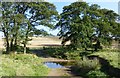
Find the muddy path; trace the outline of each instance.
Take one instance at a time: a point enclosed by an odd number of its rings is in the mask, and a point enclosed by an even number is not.
[[[51,69],[51,70],[48,74],[48,76],[75,76],[73,75],[72,75],[70,71],[69,72],[70,69],[66,67],[62,68],[55,68]]]

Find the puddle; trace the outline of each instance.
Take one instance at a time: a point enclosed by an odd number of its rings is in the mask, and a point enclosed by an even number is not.
[[[65,67],[61,65],[53,62],[46,62],[44,63],[47,67],[52,68],[60,68]]]
[[[50,68],[64,68],[66,66],[70,66],[74,65],[74,62],[44,62],[44,66],[45,65]]]

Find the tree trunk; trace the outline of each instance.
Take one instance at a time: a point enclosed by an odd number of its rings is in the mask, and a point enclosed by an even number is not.
[[[14,49],[13,44],[13,39],[11,39],[10,46],[10,51],[13,51],[13,47]]]
[[[6,39],[6,53],[9,54],[10,50],[8,37]]]
[[[26,43],[24,43],[24,54],[26,54]]]
[[[17,40],[17,36],[15,39],[14,46],[14,50],[17,50],[17,44],[18,46]]]
[[[95,45],[95,51],[99,51],[97,50],[100,49],[100,41],[98,39]]]

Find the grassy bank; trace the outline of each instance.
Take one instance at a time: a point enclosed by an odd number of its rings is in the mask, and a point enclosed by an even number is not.
[[[66,59],[73,60],[80,60],[80,59],[84,57],[82,56],[85,56],[96,55],[109,61],[111,65],[115,67],[120,68],[120,64],[119,59],[120,61],[119,57],[120,53],[119,50],[109,50],[111,49],[107,50],[101,50],[97,52],[88,51],[84,51],[80,50],[74,51],[75,50],[72,51],[68,49],[60,47],[56,48],[55,47],[51,47],[49,48],[44,48],[44,50],[43,50],[45,53],[46,54],[53,57],[58,58]]]
[[[119,59],[120,52],[114,52],[108,51],[110,52],[106,51],[102,51],[104,52],[98,51],[100,52],[96,52],[90,55],[98,55],[100,57],[105,59],[109,61],[110,64],[116,68],[119,68],[120,70],[120,61],[119,63],[120,57]]]
[[[86,78],[86,77],[89,78],[108,78],[111,76],[107,74],[103,71],[101,71],[101,67],[102,69],[100,62],[99,64],[99,60],[95,59],[91,59],[91,60],[87,58],[87,56],[96,55],[102,58],[107,60],[110,64],[111,65],[116,68],[119,68],[120,69],[119,65],[120,67],[119,59],[118,57],[120,53],[119,50],[106,50],[106,49],[95,52],[93,51],[85,51],[80,49],[80,50],[73,51],[66,48],[58,47],[57,48],[53,47],[48,47],[50,48],[44,48],[43,50],[47,55],[57,58],[67,59],[72,60],[76,60],[75,64],[72,69],[72,71],[76,72],[79,75]]]
[[[49,70],[47,67],[42,64],[42,60],[35,55],[29,54],[11,54],[9,55],[1,55],[0,60],[1,58],[2,64],[1,62],[0,76],[46,76],[48,74]]]

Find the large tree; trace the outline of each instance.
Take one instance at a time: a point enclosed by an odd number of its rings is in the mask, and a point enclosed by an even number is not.
[[[88,46],[92,46],[90,45],[91,41],[91,37],[93,33],[92,24],[89,14],[90,13],[89,9],[90,9],[87,3],[83,2],[73,2],[75,3],[70,4],[72,5],[66,6],[63,8],[63,12],[61,14],[61,18],[59,22],[58,22],[56,26],[61,28],[60,33],[59,31],[59,36],[60,34],[61,38],[63,38],[62,44],[65,44],[65,42],[70,40],[72,48],[73,49],[77,49],[78,47],[82,47],[86,49]]]
[[[38,28],[37,30],[35,26],[40,26],[42,25],[48,27],[53,28],[56,20],[57,20],[58,16],[58,14],[54,5],[48,2],[38,2],[24,3],[22,2],[18,3],[12,2],[14,3],[10,2],[2,2],[1,9],[2,13],[1,14],[2,21],[1,22],[1,27],[3,34],[4,32],[6,46],[6,50],[8,53],[13,50],[15,51],[17,46],[18,45],[23,44],[24,46],[24,53],[26,53],[26,45],[29,40],[32,40],[28,38],[30,37],[28,36],[34,35],[32,34],[36,34],[36,30],[38,32]],[[44,32],[45,34],[45,31],[43,31],[39,30],[39,32]]]
[[[56,26],[60,28],[60,31],[58,35],[62,38],[62,42],[63,46],[66,42],[66,41],[70,41],[72,46],[71,50],[72,49],[77,49],[79,47],[83,47],[81,48],[88,49],[86,48],[91,47],[93,46],[92,44],[94,40],[96,43],[94,47],[96,51],[99,48],[101,43],[104,44],[110,43],[110,41],[115,34],[113,36],[113,29],[114,25],[116,28],[115,24],[118,24],[115,21],[115,20],[118,15],[111,10],[105,9],[101,9],[99,8],[101,7],[96,4],[90,5],[85,2],[75,2],[69,5],[70,6],[66,6],[63,8],[63,12],[60,15],[61,17],[59,21]]]

